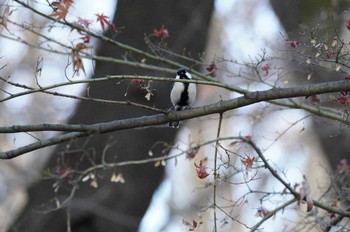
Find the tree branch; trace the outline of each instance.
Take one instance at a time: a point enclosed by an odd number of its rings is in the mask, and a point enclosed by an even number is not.
[[[267,168],[274,178],[276,178],[294,197],[294,199],[290,200],[290,204],[296,201],[301,200],[301,196],[290,184],[285,181],[269,163],[265,157],[262,152],[252,140],[241,136],[241,140],[245,142],[251,146],[255,151],[263,162],[265,166],[265,168]],[[316,200],[312,200],[314,206],[321,208],[329,212],[333,212],[337,214],[341,215],[344,217],[350,218],[350,212],[347,210],[343,210],[339,208],[330,206],[320,202]],[[286,207],[286,203],[281,206],[277,208],[273,211],[271,212],[277,212],[277,211]],[[262,220],[260,224],[259,223],[255,226],[257,230],[257,228],[266,220]],[[272,214],[268,214],[267,217],[271,217],[274,213]]]
[[[162,125],[171,121],[175,121],[189,119],[217,113],[221,113],[241,107],[264,101],[286,98],[299,97],[333,92],[350,91],[350,80],[337,81],[289,88],[277,88],[264,91],[259,91],[246,93],[244,96],[229,100],[223,101],[213,104],[195,108],[189,110],[178,112],[171,112],[168,114],[163,114],[111,121],[111,122],[88,125],[69,125],[51,124],[29,125],[19,125],[7,127],[0,127],[0,133],[32,132],[33,131],[70,131],[70,133],[47,139],[16,149],[4,152],[0,152],[0,159],[10,159],[34,150],[68,141],[75,138],[84,137],[93,134],[100,134],[120,130],[145,127],[146,126]]]
[[[298,200],[295,198],[292,199],[284,203],[280,206],[271,211],[265,216],[255,225],[251,228],[251,232],[253,232],[257,230],[263,223],[269,219],[279,211],[282,210],[288,206],[292,204]]]

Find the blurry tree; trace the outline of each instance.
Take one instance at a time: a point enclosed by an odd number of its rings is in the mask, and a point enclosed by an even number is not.
[[[292,41],[297,41],[301,44],[309,44],[305,47],[302,55],[317,54],[315,46],[323,46],[331,43],[334,36],[340,36],[341,44],[350,38],[350,35],[345,26],[349,13],[345,10],[350,8],[350,2],[345,0],[339,1],[305,1],[295,0],[282,1],[270,0],[271,4],[286,32],[286,38]],[[344,158],[344,151],[350,150],[350,145],[348,142],[350,134],[345,128],[335,126],[330,124],[319,118],[315,117],[313,121],[315,133],[321,140],[321,144],[330,163],[333,169],[336,169],[340,160]],[[310,65],[305,62],[295,63],[297,62],[288,62],[288,65],[298,70],[294,74],[294,81],[301,83],[316,83],[344,78],[344,74],[349,67],[345,66],[341,69],[345,72],[333,72],[338,67],[333,63],[326,64],[330,69],[324,70],[324,64],[320,66],[317,62]],[[328,50],[328,54],[342,52],[336,50],[337,46],[333,49],[331,45],[329,48],[322,48]],[[312,76],[309,80],[306,78],[310,73]],[[346,111],[343,117],[347,118]],[[333,60],[339,55],[334,55]]]
[[[221,56],[219,46],[211,46],[209,55],[203,57],[213,9],[213,1],[119,1],[114,21],[99,12],[95,15],[100,28],[110,30],[103,36],[88,28],[92,21],[77,17],[74,23],[67,18],[76,1],[66,0],[42,3],[50,12],[38,10],[30,3],[14,0],[17,9],[28,10],[50,21],[49,25],[41,26],[11,21],[12,5],[7,3],[1,19],[3,30],[1,36],[50,53],[68,55],[70,59],[66,68],[72,66],[75,73],[85,72],[83,59],[97,61],[92,80],[77,80],[64,73],[66,81],[49,87],[40,85],[38,74],[42,72],[41,62],[38,58],[31,83],[11,79],[11,74],[1,76],[2,103],[19,97],[37,94],[81,100],[68,124],[60,124],[36,122],[13,126],[9,123],[0,127],[1,133],[19,136],[22,132],[35,142],[13,148],[1,148],[0,159],[10,159],[49,146],[59,144],[43,172],[45,179],[33,185],[29,191],[29,203],[22,215],[12,226],[11,231],[135,231],[150,202],[151,196],[163,177],[163,167],[166,163],[172,179],[172,198],[169,203],[172,210],[169,225],[180,215],[180,222],[190,231],[198,230],[229,231],[238,227],[254,231],[260,230],[266,221],[270,221],[276,216],[285,227],[291,225],[309,231],[315,228],[327,229],[334,225],[344,228],[339,222],[350,217],[345,188],[332,182],[328,189],[320,188],[319,194],[312,194],[311,186],[317,184],[310,176],[315,169],[302,170],[302,178],[290,177],[288,164],[310,155],[310,136],[298,138],[306,129],[298,129],[297,124],[303,122],[312,115],[342,128],[350,124],[348,118],[348,92],[350,88],[349,78],[350,50],[348,39],[340,34],[332,22],[325,27],[302,25],[300,37],[293,38],[288,28],[296,32],[295,25],[304,20],[298,1],[294,3],[287,1],[295,18],[287,18],[284,24],[287,32],[283,39],[283,55],[269,54],[265,50],[247,62]],[[174,81],[197,83],[199,91],[198,107],[181,112],[168,112],[170,83]],[[49,31],[62,29],[78,33],[79,39],[72,39],[68,45],[39,31],[43,28]],[[57,87],[88,83],[84,96],[62,93]],[[175,131],[165,126],[168,121],[192,119],[187,127],[183,126],[175,143]],[[290,112],[289,117],[295,109],[309,114],[285,123],[281,132],[278,128],[284,118],[281,112]],[[195,80],[173,80],[174,71],[183,66],[191,72]],[[250,20],[256,4],[246,4],[237,15]],[[343,159],[338,165],[337,173],[345,181],[349,172],[347,160]],[[278,216],[286,211],[300,214],[295,224]],[[319,68],[324,74],[339,77],[332,79],[317,79],[314,84],[309,81],[316,73]],[[43,39],[34,42],[18,36],[18,31],[31,33]],[[96,55],[88,52],[91,38],[101,41]],[[192,208],[183,213],[177,203],[187,203]],[[340,19],[345,25],[339,28],[350,30],[350,20]],[[306,146],[305,151],[300,152],[291,141]],[[210,30],[210,40],[216,41],[217,30]],[[290,142],[282,149],[274,146],[282,141]],[[268,131],[278,130],[272,139],[268,137]],[[275,2],[274,8],[282,11],[283,7]],[[336,197],[330,195],[329,189],[336,190]],[[8,25],[14,26],[20,30],[8,30]],[[266,118],[274,118],[272,123],[267,124]],[[45,113],[47,106],[36,113]],[[15,93],[10,87],[22,90]],[[172,78],[160,77],[166,73]],[[234,66],[233,71],[224,65]],[[52,43],[61,48],[52,47]]]
[[[170,50],[177,53],[191,54],[195,59],[199,59],[205,47],[209,24],[213,8],[213,0],[197,1],[165,1],[119,0],[114,20],[114,24],[122,31],[115,36],[116,40],[145,51],[149,49],[144,39],[145,35],[152,33],[154,29],[159,29],[164,25],[171,32],[167,42]],[[106,175],[101,182],[97,191],[88,185],[80,187],[77,201],[73,201],[72,220],[72,231],[135,231],[148,206],[153,193],[162,179],[163,175],[163,165],[155,169],[153,163],[142,165],[133,165],[116,171],[122,172],[126,181],[124,185],[106,184],[101,183],[110,183],[110,175]],[[73,165],[79,162],[85,152],[89,156],[94,156],[95,161],[99,160],[107,144],[114,143],[107,151],[106,158],[115,154],[118,161],[133,160],[141,160],[147,158],[149,150],[158,142],[171,143],[176,131],[172,129],[156,128],[150,128],[141,130],[127,130],[101,136],[94,136],[74,142],[69,149],[65,143],[56,148],[47,168],[63,165],[63,156],[67,156],[68,162]],[[66,213],[64,209],[47,214],[41,214],[35,211],[36,206],[41,205],[52,199],[52,192],[46,190],[52,188],[53,181],[40,181],[29,189],[29,203],[26,209],[13,227],[13,231],[43,231],[63,231],[66,226]],[[123,99],[127,90],[128,100],[157,107],[164,110],[171,106],[169,95],[170,85],[165,83],[156,83],[152,86],[157,90],[149,103],[145,97],[145,92],[134,86],[130,86],[128,81],[118,83],[114,80],[88,86],[89,96],[99,98],[115,100]],[[69,123],[88,124],[148,115],[152,112],[139,108],[130,108],[130,106],[119,106],[82,101],[76,109],[76,113],[70,118]],[[121,74],[131,74],[157,76],[162,73],[146,70],[133,66],[97,61],[94,76],[99,77],[106,75]],[[123,58],[141,62],[142,57],[127,50],[118,48],[102,41],[96,55],[108,57]],[[160,145],[153,150],[156,155],[162,152]],[[81,168],[92,164],[88,162],[79,164]],[[65,197],[68,192],[64,192],[62,196],[55,196],[60,199]],[[160,62],[152,64],[161,66]]]

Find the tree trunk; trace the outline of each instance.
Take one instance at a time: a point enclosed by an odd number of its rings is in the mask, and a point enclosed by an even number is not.
[[[154,168],[154,164],[144,164],[127,166],[113,171],[122,173],[125,179],[125,184],[115,183],[110,182],[112,171],[97,173],[98,188],[94,188],[89,185],[89,181],[79,184],[79,188],[72,202],[72,231],[136,231],[142,217],[146,211],[153,193],[162,179],[163,173],[163,167]],[[161,1],[151,0],[119,0],[114,22],[117,27],[123,28],[121,33],[116,35],[116,40],[147,51],[147,47],[144,41],[144,34],[153,33],[153,29],[158,29],[164,24],[171,34],[166,41],[171,50],[182,53],[185,48],[196,59],[205,47],[209,24],[213,9],[213,0],[178,1],[166,0]],[[67,166],[81,170],[93,163],[101,163],[101,155],[109,140],[116,143],[106,152],[107,162],[146,159],[149,151],[156,142],[162,141],[171,144],[177,130],[165,128],[151,128],[139,130],[128,130],[72,141],[69,146],[65,144],[57,147],[47,167],[51,170],[64,162]],[[52,187],[53,180],[39,182],[31,187],[29,191],[29,204],[19,219],[13,226],[12,231],[64,231],[66,227],[66,209],[43,214],[34,211],[44,204],[44,208],[54,207],[54,197],[62,201],[68,197],[69,191],[63,191],[64,186],[55,194]],[[170,107],[169,93],[170,85],[163,83],[155,83],[156,93],[149,103],[145,98],[145,92],[125,81],[119,83],[112,81],[89,85],[88,94],[92,97],[116,100],[128,100],[142,103],[165,109]],[[87,124],[128,118],[150,114],[151,112],[127,106],[101,104],[84,101],[78,104],[75,115],[68,122]],[[116,74],[165,75],[165,74],[117,64],[97,61],[94,76],[99,77]],[[102,43],[97,55],[120,58],[127,53],[137,61],[141,61],[142,57],[136,56],[106,43]],[[161,155],[162,146],[157,146],[152,150],[155,155]],[[124,96],[127,90],[127,97]],[[155,64],[161,66],[164,64]]]
[[[349,7],[349,2],[344,0],[335,2],[329,1],[318,1],[314,0],[310,1],[290,0],[285,1],[273,0],[269,0],[282,25],[286,31],[287,35],[292,37],[288,39],[300,41],[302,45],[307,40],[306,35],[301,35],[299,32],[301,23],[310,27],[318,27],[315,25],[322,25],[321,28],[329,27],[326,33],[330,36],[334,33],[333,22],[340,34],[345,29],[345,19],[344,15]],[[349,134],[348,130],[344,130],[341,125],[331,124],[326,120],[315,117],[313,121],[314,125],[313,129],[320,140],[320,143],[329,162],[332,168],[336,168],[340,160],[346,157],[346,153],[343,152],[350,150],[350,145],[348,142],[350,134]],[[305,78],[295,77],[294,80],[302,81],[307,83],[314,82],[324,82],[334,80],[341,79],[343,74],[335,71],[326,71],[325,69],[312,66],[312,72],[314,77],[309,82]],[[307,65],[297,64],[299,70],[308,70],[309,66]],[[333,108],[337,107],[336,103],[334,102]],[[306,77],[305,72],[302,75]],[[343,34],[339,36],[347,36]]]

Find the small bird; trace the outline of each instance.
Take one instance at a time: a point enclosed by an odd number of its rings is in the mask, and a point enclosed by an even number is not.
[[[170,97],[173,107],[169,110],[174,111],[181,111],[185,109],[191,108],[191,105],[194,104],[196,97],[196,85],[193,83],[174,82],[171,92]],[[185,68],[180,68],[177,72],[176,79],[179,79],[192,80],[190,73],[186,72]],[[173,122],[169,122],[169,126],[174,128],[178,128],[180,123],[179,121],[171,121]]]

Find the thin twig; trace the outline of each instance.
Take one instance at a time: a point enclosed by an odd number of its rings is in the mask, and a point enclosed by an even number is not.
[[[71,206],[69,203],[67,206],[66,212],[67,211],[66,215],[67,231],[67,232],[71,232]]]
[[[189,80],[185,80],[165,77],[139,76],[141,75],[107,75],[106,77],[102,77],[82,80],[76,80],[67,82],[63,82],[44,87],[35,89],[35,88],[30,89],[32,90],[21,92],[16,94],[12,94],[8,97],[1,99],[0,102],[2,102],[18,97],[30,94],[41,92],[52,89],[60,87],[81,84],[87,84],[96,83],[114,80],[131,80],[136,79],[145,80],[160,81],[173,82],[194,83],[200,85],[209,85],[223,88],[236,91],[236,92],[240,91],[240,93],[246,93],[242,90],[234,87],[223,83],[210,81]],[[17,83],[12,82],[0,76],[0,80],[1,80],[14,86],[25,88],[32,88],[25,85]],[[173,74],[176,70],[172,70]]]
[[[38,89],[25,85],[17,83],[12,82],[1,77],[0,76],[0,80],[7,81],[5,82],[9,84],[20,88],[29,89],[29,91],[26,91],[15,94],[10,94],[10,96],[4,99],[0,100],[0,102],[5,101],[25,95],[31,94],[34,93],[43,93],[61,97],[69,98],[77,100],[82,100],[95,102],[107,104],[111,104],[126,105],[141,108],[160,113],[165,113],[168,111],[138,103],[130,101],[126,101],[108,100],[89,97],[71,95],[62,93],[49,91],[45,90],[46,89],[50,89],[55,88],[60,86],[55,85],[46,87],[41,87]],[[79,84],[82,82],[78,82],[75,84]],[[67,84],[71,82],[66,82]]]
[[[255,151],[258,155],[261,160],[263,161],[265,168],[269,170],[269,171],[285,188],[289,190],[289,192],[293,194],[295,198],[297,198],[298,199],[300,195],[299,194],[295,189],[280,176],[277,172],[269,163],[263,153],[251,139],[246,137],[241,137],[242,141],[243,141],[251,146]]]
[[[217,173],[218,171],[217,162],[218,156],[219,142],[220,134],[222,123],[223,117],[223,113],[220,113],[220,115],[218,125],[216,140],[217,139],[215,146],[214,163],[213,177],[214,175],[213,194],[213,207],[214,227],[214,231],[217,232],[217,210],[216,212],[217,206],[217,190],[218,178],[219,178]]]
[[[117,41],[100,34],[98,34],[85,28],[79,26],[68,22],[66,20],[57,22],[55,22],[69,27],[70,28],[79,30],[79,31],[87,33],[93,37],[113,45],[119,47],[128,51],[132,51],[133,53],[138,54],[151,60],[157,61],[171,66],[174,67],[181,67],[184,65],[177,62],[155,55],[154,55],[131,46]],[[54,22],[55,20],[54,18],[47,15],[43,13],[32,7],[24,2],[17,0],[13,0],[18,3],[24,7],[30,10],[36,14],[48,19]],[[189,70],[196,76],[201,79],[206,80],[211,80],[211,78],[197,71],[193,70],[189,67],[183,67]]]
[[[261,160],[262,160],[265,166],[273,176],[274,177],[293,195],[295,200],[303,200],[301,199],[300,198],[300,194],[288,183],[281,177],[278,173],[269,163],[265,157],[262,152],[254,142],[249,138],[245,137],[241,137],[240,139],[252,147],[258,155]],[[339,208],[330,206],[320,202],[316,200],[313,200],[313,205],[317,207],[321,208],[329,212],[333,212],[337,214],[341,215],[345,217],[350,218],[350,212],[346,210],[343,210]]]
[[[345,218],[344,217],[343,215],[339,215],[337,216],[333,219],[331,221],[324,230],[326,231],[330,231],[331,230],[333,226],[335,226],[341,221]],[[349,206],[344,209],[347,211],[349,211],[350,210],[350,206]]]
[[[278,211],[283,210],[283,209],[297,201],[297,199],[295,198],[292,199],[284,203],[278,207],[271,211],[266,215],[256,224],[251,228],[251,232],[257,231],[259,227],[266,221],[276,214]]]

